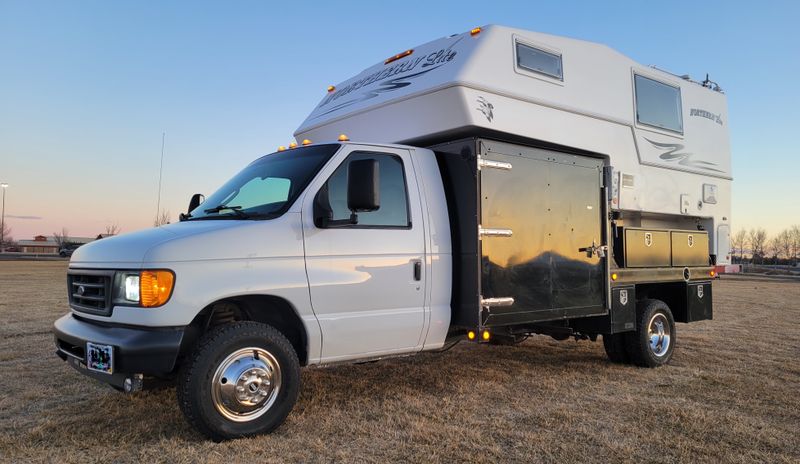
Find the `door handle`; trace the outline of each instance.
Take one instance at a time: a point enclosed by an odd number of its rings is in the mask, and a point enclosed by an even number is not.
[[[608,247],[604,245],[602,246],[596,244],[594,239],[592,245],[588,247],[579,248],[578,251],[581,252],[585,252],[588,258],[590,258],[596,254],[600,258],[605,258]]]
[[[422,264],[420,260],[414,260],[413,263],[413,276],[415,281],[420,281],[421,279],[422,268]]]

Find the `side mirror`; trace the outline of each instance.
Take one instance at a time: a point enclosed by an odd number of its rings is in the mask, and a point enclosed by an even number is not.
[[[362,160],[351,161],[348,167],[347,200],[348,209],[354,214],[358,212],[368,212],[378,210],[380,206],[380,194],[379,165],[377,160],[373,159],[366,159]]]
[[[197,193],[191,197],[187,213],[189,213],[198,207],[201,203],[205,201],[205,199],[204,195]]]

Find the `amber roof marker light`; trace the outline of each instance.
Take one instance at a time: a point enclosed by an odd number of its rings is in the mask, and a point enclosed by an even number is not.
[[[327,88],[327,92],[330,93],[334,91],[335,91],[336,87],[333,85],[329,85]]]
[[[397,54],[385,60],[385,64],[388,64],[408,56],[412,54],[414,50],[410,49],[403,52]]]
[[[482,30],[482,28],[480,27],[476,27],[470,30],[470,35],[473,36],[477,36]]]
[[[348,136],[344,134],[340,134],[338,137],[338,141],[343,142],[349,141],[350,140]]]

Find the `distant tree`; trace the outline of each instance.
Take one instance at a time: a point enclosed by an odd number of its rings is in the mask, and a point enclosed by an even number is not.
[[[108,235],[116,235],[120,232],[120,228],[118,224],[114,223],[111,224],[106,226],[105,229],[105,234]]]
[[[773,238],[776,255],[787,259],[791,259],[792,248],[791,236],[790,229],[781,231],[774,239]]]
[[[162,210],[156,217],[154,221],[154,227],[158,227],[170,223],[170,213],[171,212]]]
[[[744,248],[747,244],[748,236],[747,231],[743,229],[739,229],[731,238],[731,243],[734,249],[733,251],[735,255],[738,248],[739,256],[739,262],[741,263],[743,260],[744,252]]]
[[[793,225],[788,231],[790,246],[790,254],[789,258],[791,259],[793,264],[796,265],[800,256],[800,225]]]
[[[66,247],[69,243],[69,233],[67,228],[63,227],[62,228],[61,232],[53,232],[53,238],[56,243],[60,249]]]
[[[781,254],[781,250],[779,238],[777,236],[767,240],[765,247],[765,253],[764,257],[769,258],[772,264],[779,264],[779,255]]]
[[[3,248],[13,245],[12,229],[7,222],[0,223],[0,227],[2,227],[2,234],[0,237],[0,249],[5,249]]]
[[[751,247],[752,255],[752,262],[755,263],[756,259],[760,259],[760,260],[763,265],[763,259],[765,251],[765,247],[767,240],[767,236],[766,232],[762,227],[757,229],[752,229],[749,233],[749,239]]]

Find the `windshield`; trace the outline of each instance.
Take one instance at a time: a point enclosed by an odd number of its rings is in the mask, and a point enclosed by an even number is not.
[[[296,148],[267,155],[253,162],[231,179],[189,214],[188,219],[268,219],[280,216],[288,209],[318,171],[339,148],[339,144],[329,144]]]

